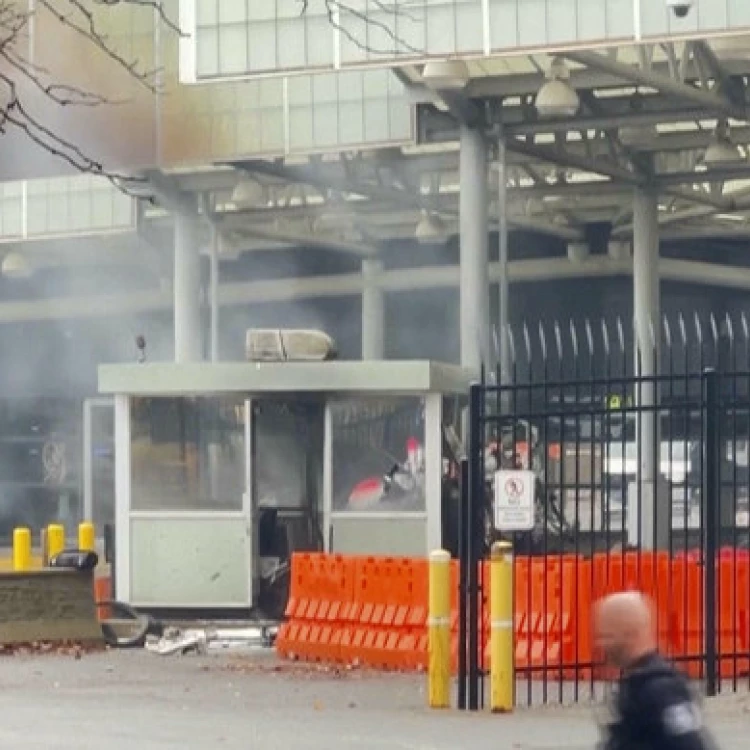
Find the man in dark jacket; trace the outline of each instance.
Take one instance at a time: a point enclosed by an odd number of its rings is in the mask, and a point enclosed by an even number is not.
[[[609,664],[622,670],[613,707],[616,719],[607,727],[603,750],[710,750],[712,743],[703,725],[702,714],[686,679],[658,655],[649,602],[638,592],[622,592],[607,597],[598,604],[596,614],[596,632],[597,642]]]

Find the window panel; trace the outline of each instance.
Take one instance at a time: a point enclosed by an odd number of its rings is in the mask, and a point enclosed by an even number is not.
[[[219,30],[219,71],[220,75],[240,74],[246,71],[248,66],[248,43],[247,26],[243,24],[235,24],[231,26],[222,26]]]
[[[334,55],[334,46],[332,30],[328,18],[324,17],[309,16],[306,20],[307,50],[307,65],[318,67],[324,67],[333,65]]]
[[[262,117],[261,140],[261,148],[270,151],[277,151],[281,152],[284,148],[284,112],[282,108],[264,110]]]
[[[481,3],[476,0],[470,0],[469,2],[461,3],[456,6],[455,22],[456,34],[456,44],[455,51],[471,51],[475,52],[483,50],[483,23]]]
[[[307,30],[305,18],[297,18],[280,21],[277,28],[278,50],[278,65],[283,68],[301,68],[307,65]]]
[[[241,25],[246,26],[248,20],[247,3],[243,0],[219,0],[218,5],[218,23],[220,26],[229,25]],[[255,3],[251,2],[251,5],[256,4],[269,6],[274,4],[265,0],[259,3],[255,0]]]
[[[525,2],[519,6],[518,29],[518,38],[517,43],[522,46],[539,45],[545,43],[547,36],[547,13],[546,0],[525,0]]]
[[[48,205],[46,195],[29,195],[27,202],[27,230],[29,234],[44,234],[47,230],[47,215]]]
[[[218,24],[218,0],[196,0],[196,20],[198,26],[214,26]]]
[[[219,56],[218,47],[218,31],[215,29],[198,29],[196,35],[196,63],[198,76],[212,76],[217,73]]]
[[[258,112],[251,113],[243,113],[236,116],[237,137],[236,135],[237,149],[238,153],[242,155],[250,155],[258,152],[262,148],[261,137],[261,130],[262,118]]]
[[[314,129],[313,134],[315,146],[320,147],[337,144],[339,140],[338,115],[338,103],[334,104],[316,104],[313,115],[314,119],[313,123]]]
[[[277,67],[276,62],[276,20],[255,24],[249,28],[248,70],[253,71],[266,71],[273,70]]]
[[[76,230],[83,230],[90,227],[92,223],[92,195],[87,191],[82,191],[78,190],[71,193],[69,198],[71,219],[70,222],[71,229]]]
[[[63,233],[71,230],[71,225],[69,213],[69,202],[67,193],[57,192],[49,195],[48,200],[48,215],[47,228],[50,233]]]
[[[347,144],[354,144],[363,143],[365,139],[364,107],[362,101],[356,102],[344,102],[339,105],[339,133],[341,142]]]
[[[293,149],[309,149],[315,146],[314,136],[313,117],[312,111],[310,107],[299,106],[290,108],[289,118],[290,140],[290,147]]]
[[[6,237],[10,237],[14,236],[18,237],[22,236],[23,230],[23,207],[22,200],[20,198],[4,198],[2,201],[2,206],[0,210],[0,216],[2,236]]]
[[[113,202],[111,193],[102,191],[95,191],[92,196],[92,229],[106,229],[112,227],[114,215],[113,208]]]

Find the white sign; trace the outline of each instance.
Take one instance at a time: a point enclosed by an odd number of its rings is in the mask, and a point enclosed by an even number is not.
[[[533,471],[519,470],[498,470],[494,476],[494,526],[501,531],[529,531],[533,529],[535,521],[534,497],[535,493],[535,475]]]

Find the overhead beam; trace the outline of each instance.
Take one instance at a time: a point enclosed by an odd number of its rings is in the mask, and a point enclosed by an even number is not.
[[[71,296],[0,303],[0,324],[77,318],[82,319],[114,317],[170,310],[173,302],[171,291],[154,290],[84,297]],[[330,298],[361,295],[363,288],[363,279],[360,273],[290,278],[267,281],[223,284],[219,289],[219,300],[222,305],[248,305],[266,303],[289,303],[305,299]],[[534,260],[512,261],[508,264],[509,279],[514,283],[583,278],[600,278],[632,274],[632,264],[628,261],[615,261],[606,257],[593,257],[581,263],[572,263],[566,258],[545,258]],[[662,258],[660,262],[660,275],[668,280],[740,289],[750,289],[750,268]],[[458,287],[459,271],[457,265],[385,271],[379,276],[379,286],[387,292],[407,292],[419,289],[454,288]],[[498,283],[501,272],[500,264],[494,261],[488,269],[491,283]]]
[[[630,65],[596,53],[580,52],[563,52],[562,56],[583,65],[621,77],[623,80],[654,88],[664,94],[668,94],[711,110],[721,112],[737,119],[745,119],[747,115],[745,107],[738,106],[725,96],[677,81],[671,77],[652,72],[648,70]]]
[[[573,167],[589,173],[604,175],[627,184],[639,184],[643,181],[643,177],[635,172],[614,164],[602,158],[591,160],[585,157],[579,156],[566,150],[559,150],[553,147],[537,144],[529,144],[516,138],[508,138],[506,142],[506,148],[510,151],[523,154],[553,164],[565,167]]]
[[[692,170],[657,173],[654,177],[655,183],[661,187],[680,185],[715,183],[737,180],[750,179],[750,164],[734,166],[713,167],[709,170],[697,172]]]

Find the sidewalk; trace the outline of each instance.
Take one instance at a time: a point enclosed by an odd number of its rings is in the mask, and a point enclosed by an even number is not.
[[[423,676],[377,675],[359,672],[323,671],[297,665],[280,666],[270,657],[196,656],[160,657],[140,652],[113,652],[75,660],[69,657],[4,657],[0,666],[0,747],[23,747],[27,750],[95,750],[165,750],[169,748],[251,748],[255,750],[333,750],[340,747],[367,750],[456,750],[469,747],[508,748],[514,750],[574,750],[592,748],[597,736],[592,705],[521,709],[509,717],[426,710]],[[712,700],[708,713],[723,750],[745,750],[750,699],[746,693]]]

